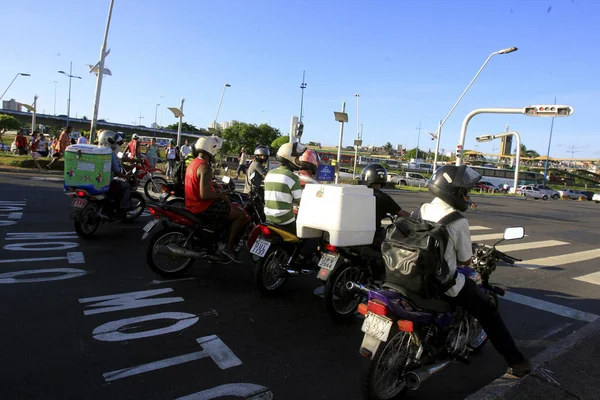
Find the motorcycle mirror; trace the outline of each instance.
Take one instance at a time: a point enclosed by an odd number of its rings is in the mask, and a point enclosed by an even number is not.
[[[122,158],[123,156],[123,152],[118,152],[117,155],[118,158]]]
[[[524,227],[509,227],[511,228],[506,228],[504,234],[503,239],[505,240],[509,240],[520,239],[524,237]]]
[[[222,182],[226,183],[224,184],[229,184],[231,180],[229,176],[225,176],[222,178]]]

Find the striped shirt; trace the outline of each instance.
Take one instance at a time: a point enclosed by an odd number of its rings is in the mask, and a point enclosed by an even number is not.
[[[299,177],[285,167],[281,166],[268,172],[264,180],[265,200],[264,210],[267,222],[278,225],[286,225],[295,222],[295,215],[293,212],[293,203],[298,205],[302,194]]]

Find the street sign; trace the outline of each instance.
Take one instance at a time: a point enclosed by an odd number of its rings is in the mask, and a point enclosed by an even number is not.
[[[357,146],[362,146],[362,140],[354,140],[354,145]]]
[[[330,165],[319,165],[317,173],[317,179],[318,181],[322,181],[329,182],[334,180],[335,178],[335,167],[334,167]]]
[[[344,112],[335,112],[334,110],[335,121],[348,123],[348,114]]]

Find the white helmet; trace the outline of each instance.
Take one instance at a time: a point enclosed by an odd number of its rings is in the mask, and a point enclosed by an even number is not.
[[[99,145],[111,148],[114,145],[119,145],[123,143],[121,136],[117,133],[113,131],[107,130],[101,130],[98,135],[98,143]]]
[[[285,143],[278,149],[277,153],[277,157],[282,164],[287,166],[293,169],[301,169],[301,163],[299,157],[305,152],[307,148],[299,142],[295,143]]]
[[[132,136],[132,140],[136,140],[139,139],[139,135],[136,133],[135,132]]]
[[[194,149],[196,153],[202,152],[211,156],[211,158],[215,158],[214,157],[222,147],[223,140],[219,137],[212,135],[214,136],[204,136],[199,138],[194,145]]]

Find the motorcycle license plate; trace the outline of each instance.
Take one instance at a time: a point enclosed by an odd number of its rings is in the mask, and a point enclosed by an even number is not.
[[[256,239],[256,240],[252,247],[250,251],[250,253],[258,256],[262,258],[267,252],[269,248],[271,243],[265,240],[261,239]]]
[[[149,221],[143,228],[144,233],[142,237],[142,240],[146,239],[149,235],[151,231],[158,222],[157,220],[151,220],[153,221]]]
[[[85,199],[84,199],[77,198],[73,200],[72,205],[73,208],[78,208],[82,209],[86,206],[88,201]]]
[[[337,262],[339,256],[325,253],[326,254],[323,254],[318,264],[319,267],[329,270],[333,270]]]
[[[374,313],[368,312],[361,329],[363,332],[381,341],[387,341],[389,333],[391,329],[392,325],[392,320],[386,317],[375,314]]]

